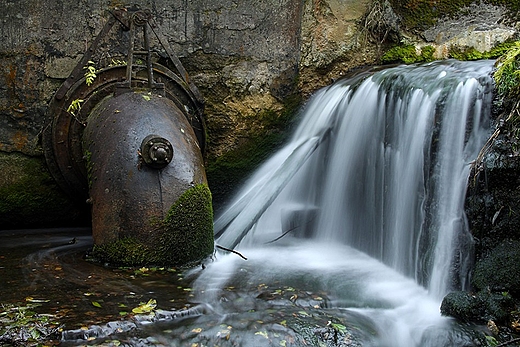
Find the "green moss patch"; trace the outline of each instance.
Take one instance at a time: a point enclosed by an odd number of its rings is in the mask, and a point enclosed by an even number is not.
[[[403,44],[394,46],[382,55],[381,60],[382,64],[395,63],[401,63],[410,64],[434,61],[435,48],[432,46],[423,46],[419,53],[414,45]],[[490,50],[485,52],[481,52],[472,47],[463,47],[455,46],[451,47],[448,53],[448,57],[451,58],[464,61],[469,61],[485,59],[494,59],[500,57],[518,46],[516,42],[504,42],[497,45]]]
[[[135,238],[125,238],[111,243],[94,246],[91,259],[95,261],[107,263],[113,266],[171,265],[179,266],[190,265],[202,260],[212,254],[214,248],[213,225],[213,213],[211,197],[211,193],[207,185],[201,184],[189,189],[173,204],[164,220],[153,224],[157,225],[145,241]]]
[[[508,41],[503,43],[498,44],[490,50],[485,52],[481,52],[472,47],[451,47],[449,53],[449,57],[460,60],[467,61],[486,59],[494,59],[499,57],[508,52],[511,48],[515,46],[515,42]]]
[[[512,241],[506,240],[490,252],[488,256],[478,262],[475,267],[472,282],[476,289],[481,290],[489,290],[493,292],[508,292],[515,295],[520,294],[520,241]]]
[[[297,94],[285,99],[283,111],[264,110],[258,114],[258,120],[263,124],[262,129],[255,132],[251,132],[248,137],[241,146],[222,155],[217,158],[209,158],[206,172],[214,199],[215,205],[222,205],[232,192],[234,188],[238,187],[246,178],[278,148],[284,143],[290,133],[296,115],[301,103],[301,98]]]
[[[403,63],[408,64],[433,61],[434,59],[433,55],[435,51],[434,47],[430,46],[426,46],[422,48],[419,54],[417,54],[416,47],[413,45],[398,45],[390,49],[381,57],[382,63]]]
[[[435,24],[438,19],[442,17],[453,17],[460,13],[461,10],[473,3],[478,2],[474,0],[390,0],[394,11],[399,14],[402,19],[405,26],[410,29],[424,29],[430,27]],[[514,20],[518,19],[520,8],[520,0],[485,0],[484,2],[489,4],[505,6],[509,12],[510,17]]]
[[[153,264],[158,261],[156,252],[140,242],[136,239],[132,238],[125,238],[111,243],[99,245],[95,245],[88,259],[93,261],[107,263],[113,266],[137,266],[149,263]]]
[[[187,264],[199,261],[212,254],[214,248],[213,225],[213,214],[211,193],[207,185],[203,184],[199,184],[188,190],[180,197],[170,209],[164,221],[164,231],[160,239],[158,247],[158,252],[161,259],[167,264]]]

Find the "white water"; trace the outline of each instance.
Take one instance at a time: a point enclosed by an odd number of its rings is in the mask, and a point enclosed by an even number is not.
[[[450,346],[453,341],[445,334],[438,334],[438,330],[447,330],[448,319],[439,315],[440,300],[453,286],[462,288],[467,284],[472,242],[463,210],[466,185],[471,164],[486,139],[491,95],[491,61],[468,63],[450,61],[413,67],[405,66],[380,71],[368,77],[339,82],[316,93],[304,110],[301,122],[291,141],[260,168],[215,223],[218,245],[238,249],[248,257],[247,276],[248,281],[281,281],[296,276],[312,278],[334,298],[332,306],[363,313],[376,323],[378,335],[368,346]],[[212,289],[222,288],[240,271],[243,261],[234,255],[226,255],[210,266],[196,283],[208,294],[203,300],[212,303],[219,302]]]

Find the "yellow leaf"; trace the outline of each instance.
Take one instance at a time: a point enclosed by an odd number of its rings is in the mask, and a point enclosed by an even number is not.
[[[143,313],[148,313],[154,310],[157,304],[155,299],[150,299],[147,303],[143,303],[139,306],[133,309],[132,310],[133,313],[138,313],[136,314]]]
[[[202,332],[202,328],[195,328],[190,331],[194,333],[198,333]]]
[[[259,331],[255,333],[255,335],[259,335],[264,337],[264,338],[268,339],[268,335],[267,332],[263,331]]]

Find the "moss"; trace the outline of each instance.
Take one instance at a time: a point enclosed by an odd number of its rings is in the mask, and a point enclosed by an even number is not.
[[[455,17],[464,8],[478,1],[472,0],[390,0],[394,11],[400,16],[405,27],[414,30],[421,30],[430,27],[435,24],[438,19],[442,17]],[[508,9],[510,18],[517,21],[520,9],[520,0],[484,0],[485,3],[496,5],[503,5]]]
[[[520,41],[509,42],[508,45],[503,45],[503,49],[497,62],[497,68],[494,74],[494,78],[496,83],[496,90],[501,97],[506,97],[512,99],[517,99],[520,94]]]
[[[163,221],[155,222],[155,229],[151,232],[155,234],[143,241],[136,238],[124,238],[111,243],[94,246],[91,255],[91,260],[107,263],[113,266],[170,265],[189,265],[197,262],[211,255],[214,247],[213,226],[213,214],[211,198],[211,193],[207,185],[201,184],[189,189],[173,204]]]
[[[239,186],[247,176],[263,162],[278,148],[282,145],[287,138],[298,110],[301,104],[301,99],[299,95],[294,95],[285,99],[283,111],[264,110],[258,114],[257,118],[263,125],[260,131],[250,133],[248,138],[244,141],[242,145],[236,149],[228,152],[214,159],[209,158],[206,172],[214,199],[215,205],[221,205],[232,192],[233,187]]]
[[[414,63],[427,62],[435,60],[433,55],[435,51],[435,48],[431,46],[426,46],[422,48],[420,53],[418,55],[415,45],[398,45],[391,48],[383,55],[381,59],[383,64],[390,63],[401,63],[410,64]]]
[[[486,59],[494,59],[499,57],[508,51],[512,47],[514,46],[514,42],[508,42],[510,41],[498,44],[489,51],[483,52],[478,51],[473,47],[461,47],[455,46],[450,48],[449,57],[452,58],[464,61],[468,61]]]
[[[466,292],[459,291],[450,293],[444,297],[440,309],[442,315],[454,317],[461,321],[468,322],[477,321],[481,320],[481,316],[483,315],[483,309],[480,301],[476,296]]]
[[[122,265],[123,266],[137,266],[146,264],[149,262],[154,264],[157,260],[154,252],[145,245],[134,238],[126,238],[111,243],[94,246],[89,258],[91,260],[107,263],[114,266]]]
[[[479,290],[489,290],[493,292],[499,292],[506,291],[512,294],[520,294],[520,241],[512,241],[506,240],[491,251],[487,257],[477,262],[474,269],[472,282],[475,288]]]
[[[213,225],[213,213],[211,192],[206,184],[199,184],[186,191],[174,204],[170,209],[164,220],[164,232],[160,238],[158,250],[159,257],[168,264],[186,264],[199,261],[212,254],[214,248]]]
[[[435,60],[434,54],[436,49],[432,46],[423,46],[419,55],[415,46],[404,44],[406,45],[398,45],[394,46],[384,53],[381,59],[382,63],[403,63],[408,64],[425,62],[429,62]],[[508,41],[503,43],[498,44],[490,50],[485,52],[481,52],[472,47],[465,47],[455,46],[451,47],[447,57],[464,61],[468,61],[486,59],[495,59],[505,54],[516,46],[515,42]]]
[[[487,291],[482,291],[477,293],[459,292],[451,292],[443,299],[440,310],[442,315],[454,317],[463,322],[474,322],[483,323],[491,320],[502,323],[507,321],[511,312],[514,308],[514,299],[507,293],[491,293]]]
[[[43,158],[37,157],[31,157],[16,153],[0,153],[0,170],[4,176],[0,181],[0,225],[4,228],[12,228],[58,226],[75,223],[85,224],[88,218],[88,212],[86,208],[82,209],[73,205],[68,198],[55,183],[45,166]]]
[[[433,46],[427,45],[429,46],[422,47],[421,53],[421,57],[422,61],[428,62],[433,61],[436,59],[434,57],[435,49]]]

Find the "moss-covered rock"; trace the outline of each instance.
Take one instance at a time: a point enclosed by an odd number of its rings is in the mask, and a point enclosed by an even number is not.
[[[480,320],[484,311],[481,302],[477,296],[467,292],[459,291],[450,293],[444,297],[440,309],[442,314],[446,316],[450,316],[462,321],[467,322]]]
[[[430,0],[389,0],[395,12],[399,14],[402,19],[405,26],[412,30],[424,29],[435,24],[439,18],[449,16],[454,17],[463,9],[473,3],[478,2],[474,0],[442,0],[433,2]],[[520,7],[520,0],[484,0],[484,3],[495,5],[504,5],[508,10],[510,15],[513,20],[518,19]]]
[[[154,228],[146,240],[128,237],[110,243],[95,245],[91,253],[91,259],[98,262],[102,262],[114,266],[170,265],[177,266],[182,266],[194,264],[211,255],[214,248],[213,225],[213,214],[211,193],[207,185],[199,184],[189,189],[173,204],[163,221],[155,222]]]
[[[422,47],[419,52],[414,45],[397,45],[388,50],[385,54],[381,57],[382,63],[397,63],[401,62],[407,64],[417,63],[424,62],[429,62],[435,60],[434,57],[435,48],[432,46],[428,46]]]
[[[514,309],[514,301],[511,295],[507,293],[491,293],[487,291],[481,291],[477,293],[472,293],[459,291],[450,293],[443,299],[440,310],[442,315],[454,317],[463,322],[472,322],[483,323],[490,320],[503,323],[509,319],[511,313]]]
[[[508,292],[515,295],[520,294],[520,241],[515,241],[505,240],[495,248],[485,257],[477,263],[474,270],[472,282],[475,288],[479,290],[489,290],[493,292]]]
[[[2,174],[0,178],[0,227],[5,228],[15,228],[38,227],[57,226],[71,224],[86,224],[89,218],[87,208],[82,209],[74,206],[68,198],[55,183],[45,166],[43,158],[27,156],[19,153],[12,153],[0,152],[0,170]]]

